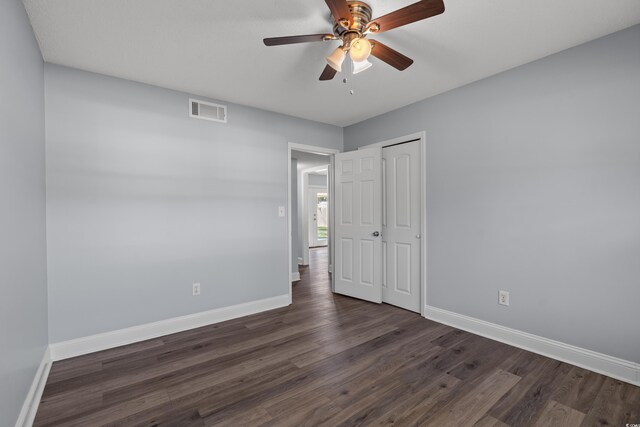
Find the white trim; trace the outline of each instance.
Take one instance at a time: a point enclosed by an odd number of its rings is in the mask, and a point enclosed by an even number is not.
[[[291,193],[292,190],[291,185],[291,166],[292,150],[302,151],[312,153],[333,155],[338,154],[341,150],[315,146],[307,145],[290,142],[288,142],[287,157],[287,168],[288,172],[287,179],[287,201],[288,205],[287,224],[288,256],[288,271],[292,272],[292,255],[293,251],[292,246],[292,237],[291,198],[292,200]],[[289,304],[292,304],[292,283],[289,279]],[[303,266],[304,264],[304,255],[303,257]],[[304,246],[303,248],[303,256],[304,254]]]
[[[307,153],[326,155],[338,154],[341,150],[329,148],[317,146],[308,145],[289,142],[288,147],[293,150],[300,151],[309,152]]]
[[[265,311],[287,306],[289,302],[289,295],[281,295],[274,297],[215,309],[207,311],[127,328],[56,343],[50,345],[52,361],[56,361],[99,351],[179,332],[213,324]]]
[[[359,147],[358,146],[358,150],[376,147],[380,147],[382,148],[388,146],[407,142],[420,139],[424,142],[426,133],[425,131],[419,132],[391,139],[378,142],[363,146]]]
[[[291,280],[292,282],[296,282],[301,280],[300,277],[300,273],[298,272],[292,272],[291,275]]]
[[[288,299],[288,305],[292,304],[292,282],[291,273],[293,269],[292,262],[293,250],[292,246],[293,242],[292,229],[292,221],[291,217],[292,207],[291,197],[292,187],[291,183],[292,175],[292,154],[291,143],[288,143],[287,154],[287,236],[286,236],[288,243],[288,267],[287,271],[289,272]]]
[[[635,385],[640,387],[640,364],[553,340],[449,311],[430,306],[425,306],[425,318],[460,329],[513,346],[580,367]]]
[[[335,173],[334,175],[335,167],[335,156],[331,156],[331,162],[328,169],[328,178],[329,200],[329,245],[328,249],[329,253],[329,269],[331,284],[331,291],[335,293],[335,276],[333,273],[333,265],[335,265],[335,225]]]
[[[421,298],[422,302],[420,305],[421,315],[425,317],[425,312],[424,308],[427,304],[427,219],[427,203],[426,198],[427,176],[426,169],[427,165],[426,140],[426,131],[419,132],[359,147],[358,150],[363,149],[377,147],[383,147],[403,143],[415,140],[420,140],[421,154],[420,162],[421,176],[421,269]]]
[[[425,317],[425,311],[423,307],[427,305],[427,270],[428,266],[427,259],[427,209],[427,157],[426,132],[423,131],[413,135],[414,136],[418,135],[421,140],[420,144],[421,146],[421,211],[422,215],[421,222],[421,270],[422,296],[423,304],[421,304],[421,315]],[[411,138],[413,136],[407,136]]]
[[[29,427],[33,424],[46,383],[51,367],[52,363],[50,355],[50,348],[47,346],[30,388],[28,392],[15,425],[17,427]]]
[[[301,171],[299,176],[301,180],[298,184],[299,189],[298,194],[299,217],[300,221],[299,237],[301,238],[302,246],[301,245],[303,261],[301,265],[308,266],[309,264],[309,242],[307,205],[308,195],[306,189],[308,185],[309,178],[308,173]]]

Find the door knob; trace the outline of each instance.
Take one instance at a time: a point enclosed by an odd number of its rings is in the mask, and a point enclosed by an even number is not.
[[[420,233],[419,235],[418,233],[415,237],[417,238],[415,239],[420,239],[421,237]]]
[[[377,231],[374,231],[373,234],[374,237],[377,237],[381,234]]]

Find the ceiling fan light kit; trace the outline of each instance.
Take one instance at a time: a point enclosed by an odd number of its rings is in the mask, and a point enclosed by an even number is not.
[[[338,72],[342,72],[341,66],[345,59],[346,53],[343,47],[339,47],[334,50],[334,52],[326,58],[326,60],[329,66]]]
[[[370,42],[363,38],[356,38],[351,42],[349,52],[351,59],[355,62],[360,62],[364,61],[368,59],[371,53],[372,48]]]
[[[336,0],[325,0],[333,19],[333,34],[320,34],[267,38],[263,39],[265,46],[271,46],[319,41],[326,41],[339,40],[343,44],[326,58],[327,64],[320,77],[321,81],[332,80],[336,73],[342,71],[342,64],[348,52],[352,62],[352,72],[356,74],[373,66],[367,59],[372,55],[402,72],[413,63],[411,59],[378,41],[365,39],[367,35],[386,31],[443,13],[445,9],[443,0],[422,0],[378,18],[372,19],[372,9],[367,3],[360,1]]]
[[[352,61],[352,72],[353,74],[357,74],[370,68],[373,64],[366,59],[365,60],[356,62],[357,61]]]

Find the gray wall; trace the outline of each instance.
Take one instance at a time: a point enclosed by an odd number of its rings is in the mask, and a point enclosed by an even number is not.
[[[316,186],[327,186],[327,175],[314,174],[310,173],[309,176],[309,185]]]
[[[188,117],[188,94],[48,64],[45,69],[47,141],[47,225],[50,304],[49,309],[51,343],[289,293],[287,219],[278,217],[278,206],[287,206],[287,142],[293,142],[342,149],[342,128],[231,104],[228,109],[228,125]],[[201,282],[203,292],[198,298],[191,295],[192,282]]]
[[[640,299],[640,25],[352,126],[345,129],[345,150],[423,130],[427,136],[428,305],[438,307],[640,363],[640,323],[637,312]],[[497,305],[498,289],[510,290],[511,307]]]
[[[300,237],[298,219],[298,178],[297,167],[298,161],[295,159],[291,159],[291,217],[292,219],[291,224],[292,230],[291,228],[292,253],[291,268],[293,273],[298,273],[298,258],[300,256]]]
[[[47,311],[45,219],[45,171],[43,61],[22,3],[18,0],[5,0],[0,3],[0,125],[0,225],[0,426],[14,425],[47,345]]]

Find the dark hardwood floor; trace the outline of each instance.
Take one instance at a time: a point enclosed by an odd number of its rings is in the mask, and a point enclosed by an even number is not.
[[[272,426],[339,425],[528,426],[621,425],[640,422],[640,388],[582,369],[421,318],[417,315],[385,304],[381,306],[331,294],[327,274],[326,248],[312,250],[311,267],[302,269],[300,282],[294,285],[294,302],[292,306],[106,351],[54,363],[41,402],[35,425],[95,426],[102,425],[185,425]]]

